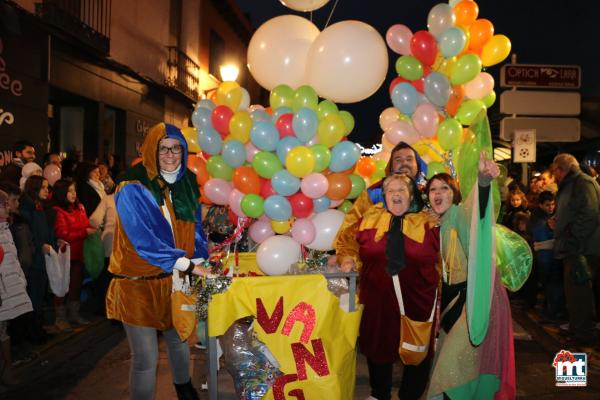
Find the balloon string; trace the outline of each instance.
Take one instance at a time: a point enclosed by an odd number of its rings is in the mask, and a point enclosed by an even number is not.
[[[455,168],[453,164],[452,157],[453,152],[454,151],[450,150],[445,154],[444,154],[440,152],[434,147],[429,143],[426,143],[426,146],[430,148],[436,154],[443,159],[446,164],[450,168],[451,174],[455,179],[457,175]]]
[[[240,237],[244,230],[249,226],[252,221],[252,218],[238,218],[238,225],[236,229],[233,234],[226,239],[221,243],[214,246],[210,249],[210,253],[216,252],[229,245]]]
[[[336,0],[328,18],[326,24],[325,23],[324,29],[328,26],[334,12],[339,0]]]

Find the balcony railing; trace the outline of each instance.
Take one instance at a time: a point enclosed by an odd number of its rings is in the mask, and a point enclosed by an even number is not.
[[[46,0],[36,4],[36,13],[42,20],[67,34],[86,45],[91,47],[105,55],[109,55],[110,43],[111,13],[111,0]]]
[[[165,80],[165,84],[170,87],[174,88],[194,101],[198,100],[200,87],[199,83],[200,67],[190,58],[183,52],[174,46],[168,46],[169,56],[167,64],[168,68],[167,76]]]

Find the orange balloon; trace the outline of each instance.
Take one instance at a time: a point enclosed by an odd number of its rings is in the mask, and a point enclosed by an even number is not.
[[[375,161],[370,157],[362,157],[358,160],[356,169],[360,176],[368,178],[369,177],[376,171],[377,167]]]
[[[199,156],[189,156],[195,159],[191,162],[195,163],[193,168],[187,167],[192,170],[196,175],[196,180],[199,185],[204,185],[210,178],[208,171],[207,172],[206,162],[203,157]]]
[[[138,157],[133,160],[132,159],[131,166],[135,166],[137,164],[142,162],[142,158],[140,157]]]
[[[456,18],[456,25],[461,26],[469,26],[473,24],[477,18],[479,10],[477,3],[468,0],[464,0],[456,4],[453,11]]]
[[[469,28],[470,37],[469,48],[471,50],[477,50],[480,52],[483,47],[488,40],[493,36],[494,32],[494,26],[489,20],[485,19],[477,19]]]
[[[350,193],[352,186],[352,182],[350,178],[346,175],[342,173],[333,173],[327,176],[329,187],[325,195],[332,200],[341,200],[345,198]]]
[[[464,90],[464,85],[452,85],[452,92],[448,101],[446,105],[446,110],[450,116],[455,116],[463,100],[465,95]]]
[[[234,187],[243,193],[248,194],[252,193],[255,194],[259,194],[261,185],[260,179],[258,175],[252,167],[248,166],[241,166],[235,169],[232,181]]]

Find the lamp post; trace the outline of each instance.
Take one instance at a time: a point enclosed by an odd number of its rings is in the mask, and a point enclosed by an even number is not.
[[[237,65],[231,63],[227,63],[220,66],[220,73],[222,81],[236,81],[237,78],[239,74],[239,69]]]

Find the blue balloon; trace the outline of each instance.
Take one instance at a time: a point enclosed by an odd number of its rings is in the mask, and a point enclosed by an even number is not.
[[[266,151],[274,151],[276,148],[279,141],[279,133],[273,123],[269,121],[262,121],[255,124],[251,129],[250,134],[251,140],[254,145],[261,150]]]
[[[318,117],[315,111],[311,109],[307,108],[300,108],[296,114],[295,112],[292,122],[292,126],[295,133],[298,138],[301,142],[306,143],[312,139],[315,135],[317,130],[318,124]]]
[[[431,103],[437,106],[442,107],[446,105],[450,97],[451,93],[451,87],[450,83],[446,77],[442,74],[438,72],[432,72],[424,79],[424,91],[427,98]]]
[[[289,113],[293,113],[292,109],[288,107],[282,106],[284,107],[280,107],[275,110],[273,110],[273,113],[271,118],[273,122],[276,122],[279,118],[281,116],[284,114]]]
[[[404,82],[398,84],[394,87],[392,91],[391,98],[393,105],[403,113],[409,116],[413,114],[416,108],[417,104],[417,92],[415,88],[411,84]]]
[[[285,197],[278,195],[272,195],[267,198],[264,203],[264,212],[270,219],[279,221],[283,221],[287,220],[291,217],[292,213],[292,208],[289,202]]]
[[[279,194],[283,196],[289,196],[295,194],[299,190],[300,186],[300,179],[294,176],[286,170],[283,169],[276,172],[271,179],[271,183],[274,190]]]
[[[340,172],[348,169],[355,165],[359,158],[361,154],[360,150],[353,142],[347,141],[342,141],[337,144],[332,148],[331,153],[330,170],[334,172]]]
[[[285,165],[287,155],[289,151],[293,148],[301,145],[300,141],[296,137],[290,136],[286,136],[279,141],[277,145],[276,152],[278,157],[281,162]]]
[[[213,127],[212,126],[211,118],[212,112],[209,108],[197,108],[192,114],[191,118],[193,126],[198,129],[201,129],[207,126]]]
[[[202,99],[197,102],[196,106],[197,110],[199,108],[203,108],[211,110],[211,111],[215,109],[216,107],[216,105],[211,100],[207,99]]]
[[[246,160],[246,150],[244,144],[237,140],[229,140],[223,145],[222,156],[225,162],[232,167],[236,168],[244,164]]]
[[[271,117],[266,111],[258,109],[251,112],[250,114],[251,120],[252,118],[253,123],[255,123],[263,121],[271,121]]]
[[[331,204],[331,200],[326,196],[322,196],[322,197],[315,199],[313,199],[313,209],[315,213],[319,213],[328,210]]]
[[[220,153],[222,146],[222,140],[220,135],[215,129],[210,126],[206,126],[199,130],[198,137],[198,142],[202,150],[203,151],[211,155],[216,155]]]
[[[441,53],[446,58],[452,57],[460,53],[463,49],[466,43],[467,38],[463,30],[455,27],[451,27],[441,34],[438,41],[438,45]]]

